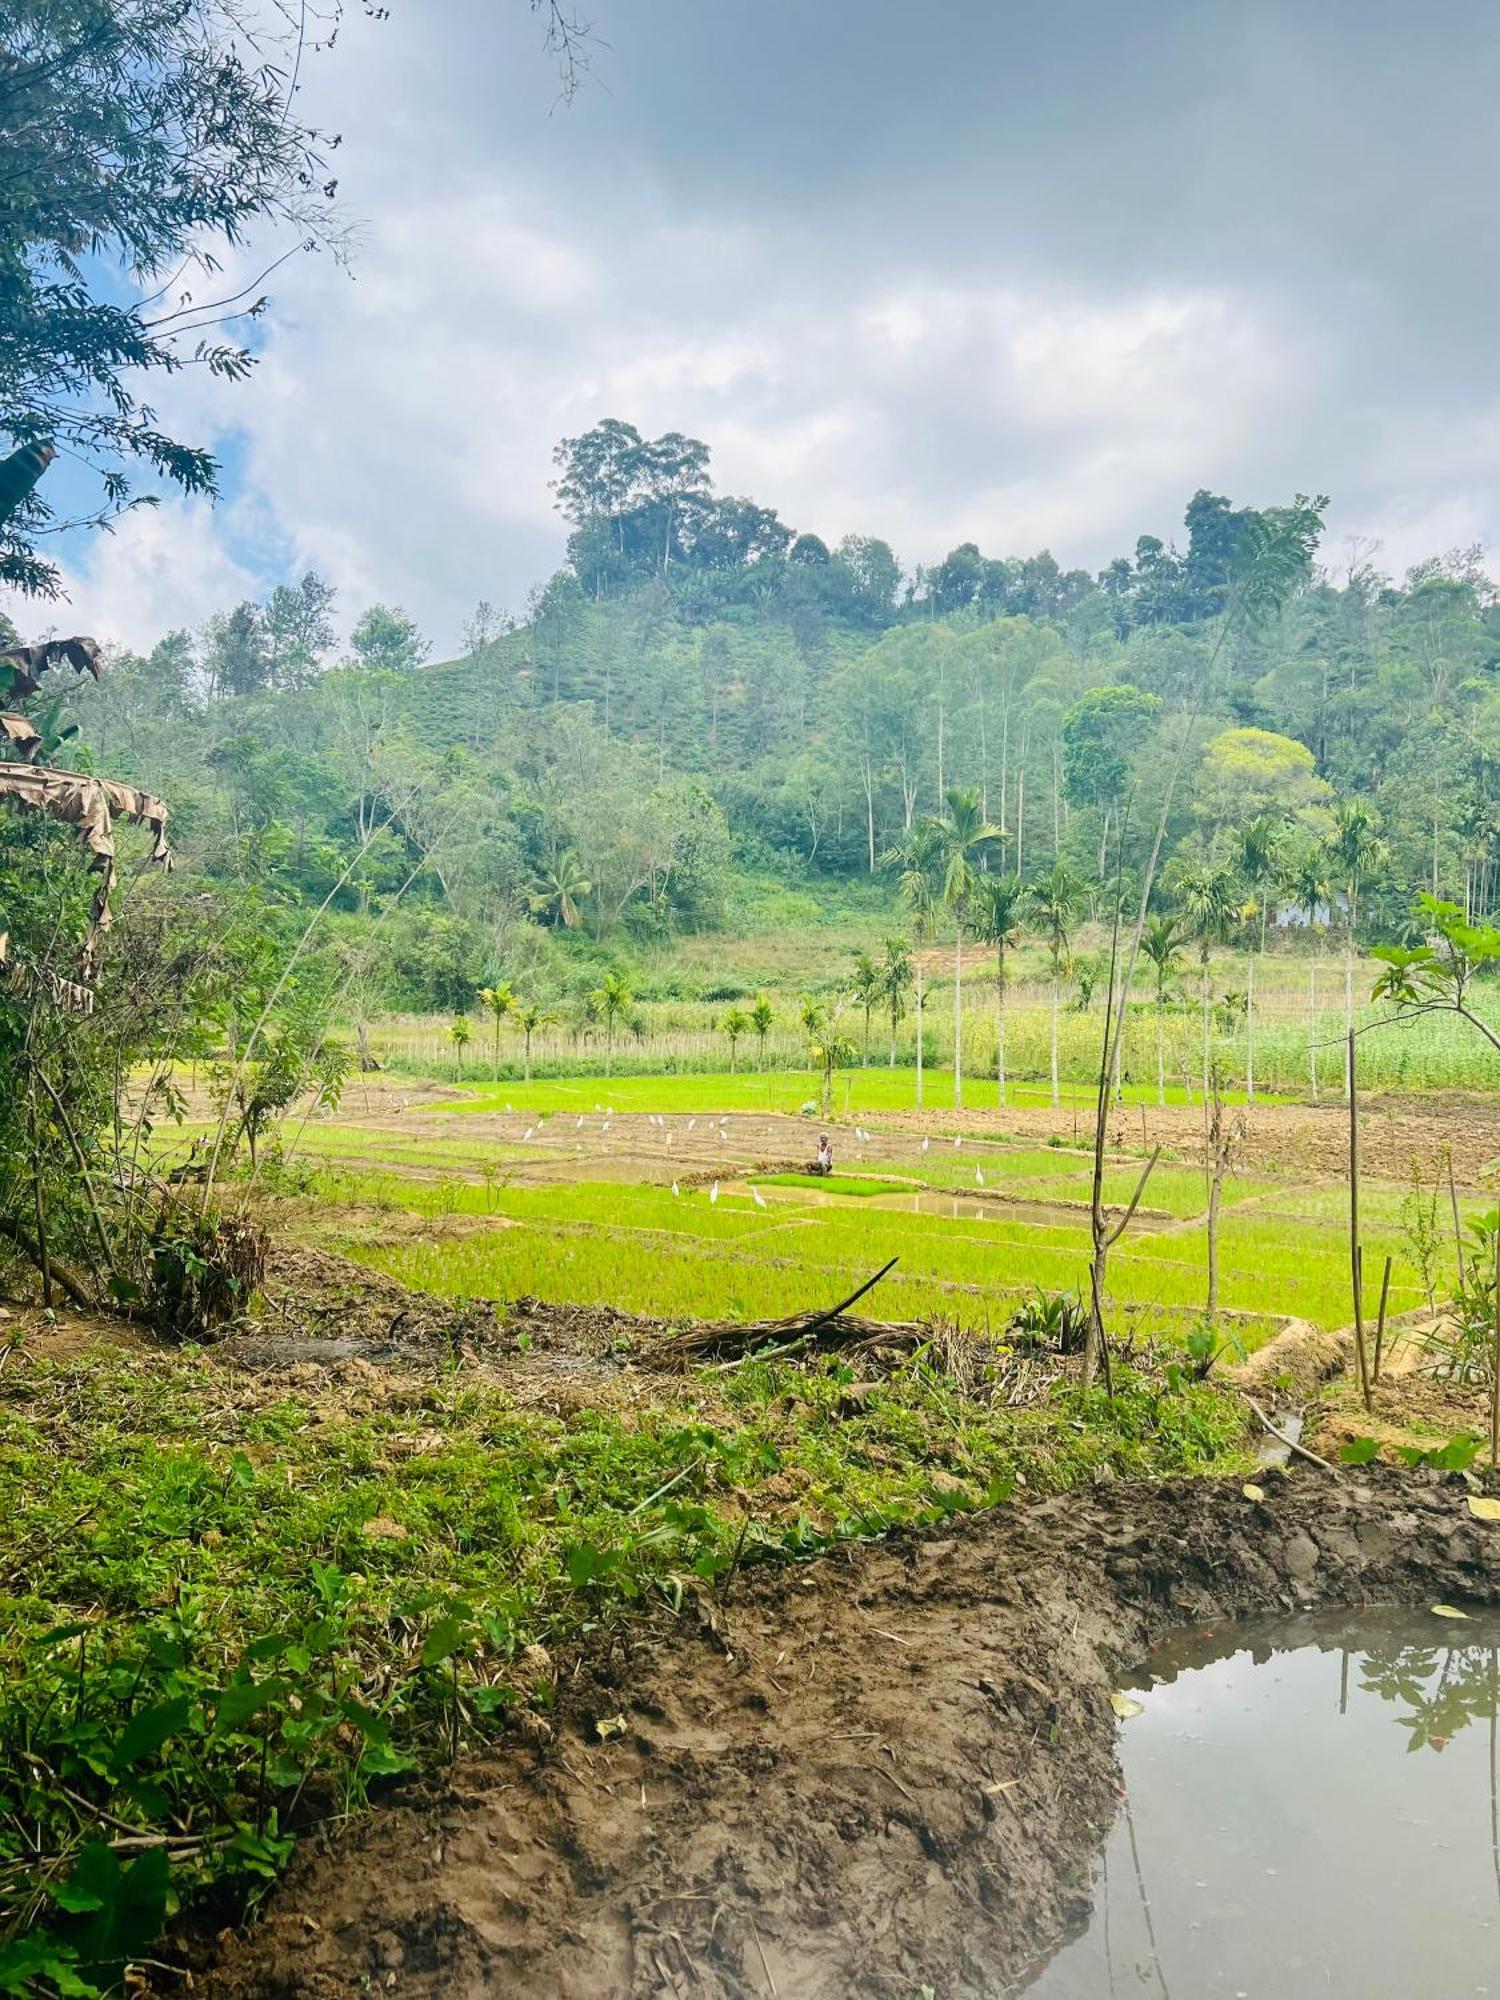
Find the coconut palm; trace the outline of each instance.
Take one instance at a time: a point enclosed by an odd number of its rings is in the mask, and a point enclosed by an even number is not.
[[[821,1071],[821,1117],[825,1120],[830,1116],[831,1082],[834,1070],[852,1063],[856,1052],[852,1042],[838,1032],[836,1020],[831,1022],[821,1017],[815,1038],[809,1041],[809,1053],[813,1066]]]
[[[1254,1040],[1255,976],[1258,957],[1264,954],[1271,893],[1282,875],[1287,821],[1275,812],[1263,812],[1252,817],[1239,832],[1237,847],[1238,872],[1251,891],[1258,915],[1258,942],[1249,955],[1246,998],[1246,1035],[1247,1041],[1246,1084],[1247,1100],[1255,1101]]]
[[[1178,875],[1177,896],[1181,914],[1198,946],[1201,982],[1203,1091],[1207,1102],[1210,1086],[1212,1010],[1210,961],[1213,945],[1224,942],[1238,909],[1233,872],[1223,860],[1211,859],[1187,867]]]
[[[910,943],[904,937],[892,937],[884,940],[883,957],[880,966],[881,997],[887,1010],[890,1032],[889,1067],[894,1069],[896,1061],[896,1041],[898,1028],[905,1011],[906,994],[911,987],[914,974]]]
[[[634,1002],[634,996],[621,976],[613,972],[605,974],[600,986],[588,995],[590,1013],[604,1024],[606,1039],[606,1078],[612,1074],[612,1054],[615,1029],[619,1020],[628,1013]]]
[[[1154,970],[1154,1008],[1159,1104],[1165,1106],[1164,1018],[1171,982],[1186,955],[1188,938],[1177,914],[1169,913],[1152,917],[1142,935],[1141,948]]]
[[[493,1079],[499,1081],[501,1030],[504,1022],[516,1013],[518,1002],[511,983],[502,981],[494,985],[478,989],[478,997],[483,1008],[491,1016],[493,1023]]]
[[[592,886],[573,849],[564,849],[542,876],[539,888],[530,898],[532,910],[558,927],[569,929],[578,928],[582,922],[582,902],[591,892]]]
[[[1318,845],[1310,841],[1287,859],[1284,881],[1304,914],[1310,938],[1322,931],[1317,912],[1330,906],[1332,894],[1328,858]],[[1317,958],[1315,954],[1309,956],[1309,1060],[1311,1095],[1315,1103],[1319,1097],[1317,1002]]]
[[[735,1073],[737,1065],[737,1042],[751,1029],[751,1018],[742,1010],[735,1006],[725,1015],[722,1026],[730,1045],[731,1074]]]
[[[455,1049],[456,1074],[461,1081],[463,1074],[463,1054],[472,1037],[472,1026],[467,1016],[463,1014],[459,1014],[454,1017],[449,1030],[449,1038]]]
[[[870,1023],[872,1013],[881,1000],[883,993],[881,969],[867,951],[856,951],[850,985],[851,996],[862,1009],[864,1024],[860,1066],[868,1066]]]
[[[1060,1103],[1059,1072],[1059,1018],[1062,977],[1067,964],[1073,930],[1084,906],[1085,884],[1060,858],[1045,877],[1030,887],[1028,902],[1031,927],[1041,936],[1047,946],[1051,968],[1051,1101],[1054,1107]]]
[[[555,1014],[545,1009],[535,1001],[518,1004],[514,1011],[517,1026],[523,1037],[524,1060],[523,1079],[528,1085],[531,1080],[532,1042],[534,1034],[543,1027],[555,1024],[558,1018]]]
[[[921,945],[935,927],[938,904],[938,881],[943,862],[943,843],[939,824],[926,816],[914,821],[901,842],[886,855],[885,862],[899,869],[898,889],[909,911],[914,938],[914,998],[916,1041],[916,1105],[922,1107],[924,1058],[923,1037],[924,988]]]
[[[760,1067],[765,1068],[765,1044],[774,1019],[774,1010],[768,994],[760,992],[750,1012],[750,1022],[757,1039]]]
[[[954,1107],[962,1105],[962,986],[963,940],[979,878],[975,864],[1008,838],[1003,829],[984,818],[978,790],[952,786],[945,791],[947,815],[938,822],[943,855],[942,902],[952,915],[954,926]]]
[[[981,940],[995,949],[997,960],[996,1012],[998,1102],[1003,1106],[1006,1102],[1006,1076],[1005,1043],[1007,980],[1007,951],[1020,946],[1027,893],[1017,873],[981,877],[975,902],[975,929]]]
[[[1343,886],[1346,901],[1344,933],[1346,1033],[1354,1026],[1354,956],[1359,894],[1363,880],[1378,866],[1386,850],[1378,836],[1376,819],[1369,806],[1359,799],[1339,800],[1334,809],[1334,830],[1328,849],[1329,866]],[[1351,1084],[1346,1056],[1345,1092],[1348,1096]]]

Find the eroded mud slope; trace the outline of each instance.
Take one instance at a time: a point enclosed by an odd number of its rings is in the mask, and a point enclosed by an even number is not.
[[[250,1940],[228,1947],[199,1987],[225,2000],[327,2000],[382,1991],[446,1999],[623,2000],[682,1993],[718,2000],[912,2000],[926,1987],[948,2000],[995,2000],[1084,1913],[1089,1860],[1113,1813],[1116,1780],[1109,1696],[1118,1670],[1172,1624],[1208,1624],[1257,1607],[1500,1598],[1500,1529],[1473,1519],[1462,1482],[1424,1485],[1376,1470],[1335,1479],[1306,1468],[1264,1480],[1265,1500],[1246,1498],[1238,1483],[1126,1488],[966,1517],[949,1534],[874,1544],[816,1564],[737,1577],[726,1603],[631,1626],[563,1676],[550,1743],[517,1746],[378,1811],[342,1843],[308,1847]],[[619,1716],[625,1732],[603,1742],[597,1724]]]

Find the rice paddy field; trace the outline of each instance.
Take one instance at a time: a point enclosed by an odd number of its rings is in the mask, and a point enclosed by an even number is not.
[[[314,1199],[297,1205],[298,1225],[371,1266],[431,1292],[506,1301],[525,1296],[673,1319],[761,1319],[836,1303],[892,1258],[898,1261],[860,1309],[889,1320],[933,1317],[1000,1336],[1031,1294],[1083,1290],[1089,1255],[1089,1109],[950,1113],[952,1075],[940,1072],[920,1117],[912,1104],[909,1072],[855,1071],[830,1123],[837,1174],[821,1181],[803,1173],[823,1124],[802,1109],[817,1093],[806,1072],[535,1080],[531,1085],[408,1088],[397,1077],[352,1086],[341,1110],[288,1131],[283,1166]],[[1292,1144],[1287,1161],[1242,1166],[1224,1182],[1218,1249],[1220,1314],[1233,1343],[1251,1350],[1293,1317],[1332,1327],[1351,1319],[1346,1182],[1335,1160]],[[1163,1150],[1128,1232],[1109,1257],[1109,1289],[1115,1336],[1184,1338],[1204,1317],[1208,1285],[1207,1184],[1189,1139],[1197,1117],[1178,1097],[1178,1143]],[[1411,1186],[1372,1176],[1362,1194],[1368,1313],[1373,1320],[1384,1258],[1391,1256],[1390,1313],[1418,1308],[1426,1297],[1410,1225]],[[1104,1197],[1117,1211],[1128,1205],[1156,1134],[1129,1103],[1113,1112]],[[1452,1238],[1445,1184],[1438,1282],[1451,1276]],[[1261,1102],[1241,1115],[1262,1125],[1305,1113]],[[1468,1215],[1490,1203],[1471,1176],[1458,1201]],[[1054,1127],[1043,1136],[1006,1127],[1040,1120]],[[1331,1141],[1342,1129],[1341,1110],[1323,1112]]]

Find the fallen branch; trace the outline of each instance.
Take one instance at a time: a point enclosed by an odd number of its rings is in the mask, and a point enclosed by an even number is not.
[[[810,1315],[803,1313],[776,1320],[711,1323],[691,1329],[658,1349],[659,1356],[685,1359],[722,1355],[745,1356],[768,1343],[779,1347],[817,1344],[842,1345],[852,1336],[858,1342],[886,1337],[895,1341],[929,1337],[927,1330],[913,1323],[884,1323],[848,1314],[848,1308],[863,1298],[899,1261],[895,1256],[839,1304]]]
[[[96,1300],[86,1281],[68,1266],[49,1253],[45,1260],[39,1246],[16,1221],[0,1216],[0,1236],[11,1242],[38,1271],[46,1270],[54,1282],[80,1308],[91,1311],[96,1309]]]
[[[1336,1467],[1277,1428],[1257,1402],[1246,1393],[1245,1401],[1268,1434],[1290,1452],[1306,1460],[1320,1469],[1332,1473],[1337,1473]]]

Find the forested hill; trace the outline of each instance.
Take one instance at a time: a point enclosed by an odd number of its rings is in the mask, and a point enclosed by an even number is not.
[[[1477,550],[1449,552],[1394,583],[1367,560],[1320,567],[1320,500],[1255,513],[1203,490],[1187,505],[1181,549],[1147,537],[1096,577],[1041,555],[1005,560],[968,545],[909,577],[883,540],[851,537],[833,549],[754,502],[714,494],[706,446],[611,424],[559,446],[558,502],[572,524],[568,562],[515,621],[479,605],[464,658],[436,664],[405,614],[378,605],[356,624],[347,657],[335,659],[332,593],[313,575],[258,604],[230,607],[201,634],[168,634],[149,656],[118,656],[100,687],[71,692],[57,722],[78,721],[84,758],[169,797],[188,869],[290,906],[323,900],[350,919],[391,906],[383,959],[393,999],[446,1007],[520,959],[566,978],[570,954],[635,953],[678,930],[748,923],[775,910],[779,884],[828,898],[863,880],[893,881],[885,857],[957,785],[1009,836],[1005,866],[1033,879],[1061,861],[1088,883],[1123,827],[1125,869],[1140,865],[1169,772],[1188,733],[1167,841],[1172,868],[1238,870],[1244,911],[1281,894],[1310,907],[1348,895],[1370,930],[1399,930],[1420,887],[1489,908],[1500,819],[1500,609]],[[1276,857],[1246,877],[1242,833],[1257,817]]]

